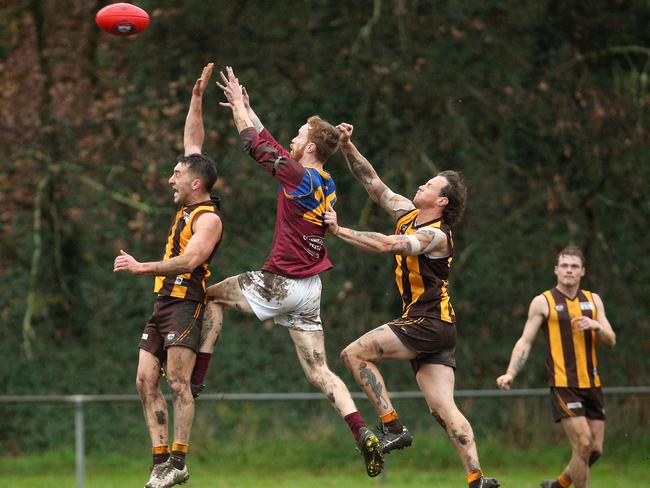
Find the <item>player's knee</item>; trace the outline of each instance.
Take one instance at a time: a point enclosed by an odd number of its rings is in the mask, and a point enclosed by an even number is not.
[[[353,363],[361,361],[359,354],[359,348],[353,343],[347,346],[341,351],[340,356],[341,359],[348,369],[350,369]]]
[[[226,279],[216,284],[211,286],[206,289],[206,297],[209,304],[219,305],[224,308],[229,308],[233,307],[235,302],[241,298],[241,289],[238,276],[234,276]]]
[[[183,379],[168,377],[169,386],[173,398],[177,398],[182,396],[185,394],[189,394],[191,397],[191,393],[189,381]]]
[[[331,374],[327,367],[319,366],[321,367],[315,367],[309,368],[305,370],[305,374],[308,381],[313,385],[319,388],[321,388],[326,382],[327,377]]]
[[[154,380],[143,375],[136,375],[136,389],[141,397],[150,396],[155,393],[157,386],[157,382],[153,381]]]
[[[593,465],[602,455],[602,449],[592,449],[591,453],[590,454],[588,462],[589,466]]]
[[[350,367],[350,363],[351,357],[348,348],[349,346],[347,347],[341,351],[340,356],[341,359],[345,366],[349,369]]]
[[[588,459],[592,451],[592,438],[588,435],[579,435],[574,442],[574,450],[578,455],[584,459]]]

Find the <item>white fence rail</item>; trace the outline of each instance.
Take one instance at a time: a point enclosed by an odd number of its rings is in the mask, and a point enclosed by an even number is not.
[[[140,402],[140,395],[107,395],[0,395],[0,403],[72,403],[75,407],[75,448],[77,488],[85,488],[85,428],[84,403],[117,402]],[[326,400],[325,394],[312,392],[314,393],[221,393],[200,395],[199,402],[214,401],[283,401],[306,400]],[[505,392],[497,389],[467,390],[456,390],[455,398],[517,397],[544,396],[548,394],[548,388],[538,388],[534,389],[516,389]],[[650,386],[637,386],[635,387],[611,387],[603,388],[604,395],[641,395],[650,394]],[[390,392],[391,398],[418,398],[423,396],[420,391]],[[356,399],[367,399],[363,393],[357,392],[351,394]]]

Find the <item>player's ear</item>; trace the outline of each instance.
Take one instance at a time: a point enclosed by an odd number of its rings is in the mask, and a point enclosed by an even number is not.
[[[448,197],[444,196],[440,197],[438,197],[438,201],[439,205],[444,206],[446,206],[448,203],[449,202]]]
[[[191,184],[192,190],[197,190],[201,188],[202,184],[201,180],[199,178],[195,178],[192,182],[192,186]]]

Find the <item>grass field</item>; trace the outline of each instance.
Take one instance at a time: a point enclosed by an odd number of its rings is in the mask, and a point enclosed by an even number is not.
[[[333,445],[326,439],[307,440],[294,434],[280,439],[257,441],[248,439],[224,449],[204,449],[189,458],[191,478],[186,488],[228,488],[369,487],[404,488],[435,487],[465,487],[463,472],[453,450],[443,437],[426,438],[409,450],[392,453],[388,456],[384,476],[372,479],[366,476],[360,456],[345,442]],[[523,488],[537,487],[542,479],[555,476],[568,458],[568,449],[563,445],[541,450],[509,449],[496,442],[484,442],[481,448],[483,468],[500,480],[502,487]],[[76,488],[74,455],[68,451],[46,453],[40,456],[0,457],[0,488]],[[649,441],[645,438],[619,448],[610,446],[610,450],[592,470],[591,488],[640,488],[650,473]],[[86,467],[86,488],[142,487],[148,476],[148,457],[139,452],[134,456],[112,454],[100,456],[89,454]]]

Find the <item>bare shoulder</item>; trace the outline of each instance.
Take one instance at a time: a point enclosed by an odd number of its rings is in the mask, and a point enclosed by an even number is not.
[[[597,293],[593,292],[592,293],[592,297],[596,306],[602,309],[604,309],[604,304],[602,299]]]
[[[214,230],[221,229],[222,223],[220,216],[213,212],[207,211],[203,212],[196,216],[193,222],[193,229],[196,231],[200,229]]]
[[[540,315],[544,317],[547,317],[549,313],[549,305],[547,300],[543,293],[538,295],[533,298],[530,304],[529,313],[530,316],[536,315]]]

